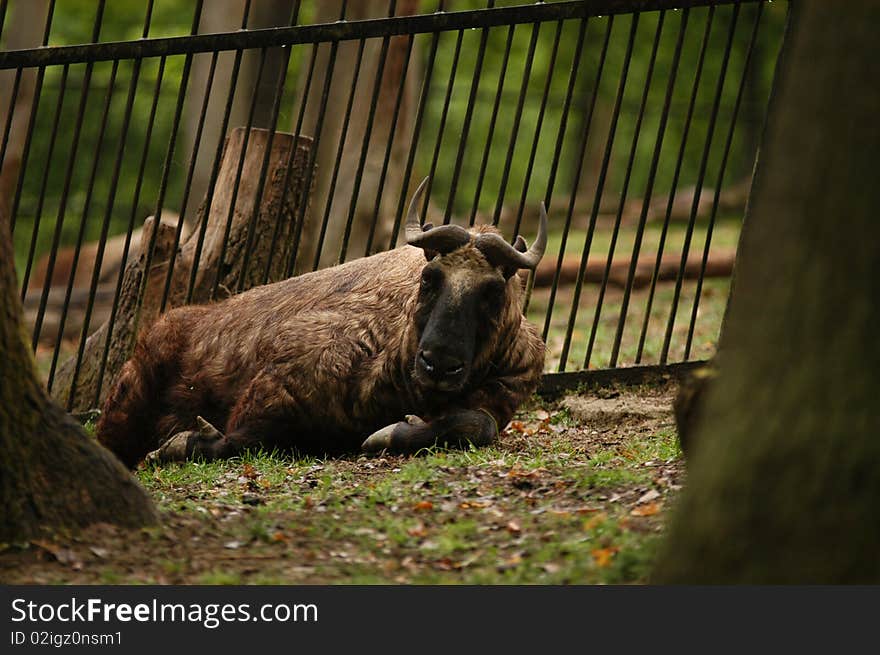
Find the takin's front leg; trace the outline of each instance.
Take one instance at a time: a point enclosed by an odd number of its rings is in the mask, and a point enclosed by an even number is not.
[[[290,438],[290,428],[297,404],[285,387],[280,383],[274,367],[270,366],[257,374],[231,410],[224,434],[201,417],[197,417],[198,429],[176,433],[159,448],[148,455],[148,461],[165,462],[198,459],[209,461],[237,456],[250,449],[262,448],[268,450],[285,447]]]
[[[225,438],[220,431],[201,416],[196,416],[198,429],[178,432],[166,441],[157,449],[147,454],[145,461],[149,463],[165,463],[175,461],[182,461],[193,458],[197,454],[207,459],[214,459],[214,456],[205,457],[206,453],[212,453]]]
[[[464,409],[450,412],[426,422],[416,416],[406,416],[407,420],[392,424],[375,432],[363,442],[361,447],[364,452],[378,452],[384,450],[392,453],[405,454],[436,446],[464,448],[470,445],[477,446],[485,446],[494,443],[498,437],[498,426],[494,417],[488,411]]]

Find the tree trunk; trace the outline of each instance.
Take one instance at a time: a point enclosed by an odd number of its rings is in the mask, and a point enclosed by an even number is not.
[[[19,85],[12,109],[13,114],[5,156],[0,169],[0,211],[9,212],[12,196],[18,178],[34,96],[36,80],[36,69],[22,69]],[[48,0],[34,0],[30,2],[19,2],[15,4],[9,21],[3,33],[3,49],[7,50],[28,48],[38,46],[44,29],[48,10]],[[0,133],[5,129],[9,117],[10,95],[14,86],[15,70],[0,71]]]
[[[802,0],[791,4],[791,25],[783,51],[743,238],[728,323],[720,347],[718,380],[709,389],[702,421],[698,427],[688,485],[671,522],[667,542],[658,559],[654,580],[660,583],[880,583],[880,358],[876,327],[880,322],[880,228],[877,219],[880,196],[876,161],[880,146],[880,49],[876,36],[880,27],[880,4],[867,0],[852,0],[843,7],[819,0]]]
[[[22,310],[17,290],[8,214],[0,210],[0,542],[20,542],[39,535],[43,530],[75,529],[97,522],[106,522],[130,526],[139,526],[155,522],[156,514],[149,497],[113,455],[84,433],[80,425],[51,401],[37,379],[35,367],[22,321]]]
[[[312,139],[300,137],[292,157],[290,175],[286,172],[294,142],[292,134],[275,133],[266,168],[266,177],[256,216],[254,212],[269,132],[261,129],[251,130],[238,184],[236,185],[246,129],[238,128],[227,138],[215,194],[210,208],[201,206],[196,226],[174,256],[175,230],[163,223],[156,239],[149,278],[144,295],[140,297],[146,263],[143,254],[126,268],[106,366],[102,375],[101,366],[108,330],[106,323],[87,340],[80,370],[76,371],[76,357],[72,357],[59,368],[52,390],[53,396],[77,412],[93,408],[95,398],[102,404],[118,372],[129,357],[137,335],[155,321],[162,309],[169,263],[173,256],[174,268],[165,309],[191,303],[206,302],[284,278],[294,240],[294,222],[301,205],[308,202],[309,195],[305,187],[307,162]],[[140,243],[149,244],[153,225],[148,218]],[[191,298],[187,298],[194,265],[197,270]],[[203,237],[199,228],[206,221]],[[229,220],[230,208],[234,202],[234,210]]]

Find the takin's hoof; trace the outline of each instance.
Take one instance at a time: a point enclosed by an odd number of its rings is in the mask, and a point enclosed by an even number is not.
[[[187,457],[187,446],[191,437],[198,434],[196,431],[186,431],[177,433],[169,439],[161,446],[157,449],[148,453],[145,459],[145,463],[164,463],[176,461],[184,461]]]
[[[368,453],[377,453],[391,448],[392,442],[392,437],[395,430],[399,430],[408,426],[415,426],[424,424],[424,421],[419,417],[415,415],[406,415],[405,421],[391,424],[375,432],[364,441],[361,446],[362,451]]]
[[[201,416],[197,416],[196,420],[199,430],[183,431],[175,434],[157,449],[148,453],[144,460],[148,463],[161,463],[186,460],[193,452],[192,444],[197,443],[201,446],[212,443],[222,438],[223,434]]]
[[[375,432],[364,441],[361,446],[362,451],[368,453],[377,453],[389,448],[391,444],[392,433],[399,423],[393,423]]]

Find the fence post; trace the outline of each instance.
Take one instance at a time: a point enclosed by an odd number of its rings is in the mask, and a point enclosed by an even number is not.
[[[54,398],[77,413],[90,409],[95,397],[102,404],[124,362],[130,357],[137,335],[157,320],[163,306],[168,309],[186,304],[212,301],[215,289],[230,295],[242,279],[242,291],[261,283],[267,271],[269,283],[282,279],[292,246],[295,219],[301,205],[308,202],[306,163],[313,141],[301,136],[295,144],[293,135],[276,132],[271,140],[271,152],[265,153],[270,136],[268,130],[253,128],[245,140],[246,128],[235,128],[227,138],[214,198],[201,204],[194,227],[178,250],[174,252],[175,228],[160,224],[146,290],[142,299],[138,297],[145,266],[144,256],[130,257],[124,276],[117,314],[112,326],[106,323],[87,339],[81,360],[73,356],[59,368],[52,391]],[[155,223],[151,216],[145,223],[141,244],[148,244]],[[265,184],[262,189],[258,183],[261,168],[268,155],[268,166]],[[262,195],[256,216],[253,212],[259,191]],[[249,242],[250,253],[246,258],[243,251]],[[166,279],[173,260],[170,284]],[[136,309],[140,301],[140,317]],[[241,151],[246,141],[247,151]]]

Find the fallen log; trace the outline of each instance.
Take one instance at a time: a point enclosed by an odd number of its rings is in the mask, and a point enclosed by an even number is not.
[[[710,253],[704,274],[705,278],[728,277],[732,274],[735,258],[735,251],[721,251]],[[633,281],[633,288],[641,288],[650,284],[657,264],[655,255],[643,255],[637,260]],[[681,256],[673,253],[662,256],[657,273],[657,281],[668,281],[677,279],[681,266]],[[614,259],[608,273],[608,286],[626,288],[631,263],[630,259]],[[545,258],[535,271],[534,287],[550,287],[557,273],[558,260],[554,258]],[[584,271],[583,282],[601,284],[605,276],[607,258],[589,258]],[[558,283],[562,285],[576,283],[580,268],[580,257],[566,257],[559,268]],[[694,253],[689,256],[684,267],[683,279],[698,279],[702,265],[702,253]]]

